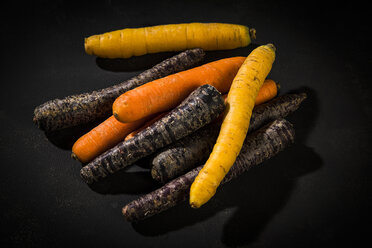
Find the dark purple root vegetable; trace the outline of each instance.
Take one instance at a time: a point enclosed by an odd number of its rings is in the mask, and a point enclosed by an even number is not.
[[[41,129],[45,131],[52,131],[91,122],[100,118],[109,117],[112,113],[112,105],[116,98],[122,94],[128,91],[146,83],[193,67],[199,64],[203,59],[206,53],[201,49],[198,48],[185,51],[166,60],[143,72],[137,76],[111,87],[92,92],[69,96],[65,98],[51,100],[35,108],[33,120],[36,125]]]
[[[176,108],[161,119],[137,134],[133,138],[123,142],[102,154],[81,169],[80,174],[85,182],[91,183],[112,174],[125,167],[163,147],[184,137],[202,127],[218,117],[225,109],[224,101],[219,91],[211,85],[203,85],[194,91]]]
[[[211,152],[219,134],[220,123],[214,123],[204,127],[172,144],[156,152],[148,159],[152,165],[151,175],[157,181],[164,183],[179,176],[184,174],[197,166],[206,162]],[[306,93],[300,94],[287,94],[276,98],[267,103],[256,106],[253,111],[248,132],[249,133],[257,129],[263,125],[273,120],[283,118],[298,109],[303,100],[306,98]]]
[[[279,119],[267,125],[247,136],[241,151],[236,161],[222,182],[225,183],[239,176],[253,166],[257,165],[279,153],[281,151],[294,142],[294,130],[292,124],[284,119]],[[187,173],[169,182],[162,187],[131,202],[122,209],[123,216],[130,222],[142,220],[166,210],[188,199],[191,185],[202,167],[201,165]]]

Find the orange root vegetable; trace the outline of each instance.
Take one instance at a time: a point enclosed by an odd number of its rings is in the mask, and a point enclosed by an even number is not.
[[[99,125],[78,139],[74,144],[72,148],[72,157],[78,160],[83,163],[89,162],[96,157],[107,150],[111,148],[117,144],[121,141],[130,133],[138,128],[152,117],[145,118],[134,122],[128,123],[122,123],[118,121],[112,116],[111,116]]]
[[[259,91],[257,96],[255,100],[255,106],[266,102],[276,97],[279,89],[280,89],[280,84],[271,79],[266,79],[263,84]],[[223,97],[225,99],[225,103],[228,103],[226,102],[227,96],[227,94],[224,94]]]
[[[252,112],[258,92],[271,69],[273,63],[275,59],[275,47],[271,44],[267,44],[259,47],[253,50],[244,62],[233,81],[227,99],[227,105],[224,118],[217,141],[206,163],[196,178],[191,187],[190,192],[190,204],[192,208],[197,208],[204,204],[212,198],[221,182],[233,164],[240,151],[247,133]]]
[[[258,94],[255,100],[255,106],[266,102],[272,99],[277,96],[278,91],[280,88],[280,84],[270,79],[266,79],[263,84],[261,88],[258,93]]]
[[[242,25],[218,23],[187,23],[185,24],[175,24],[161,25],[149,27],[137,28],[128,28],[91,36],[85,39],[85,50],[87,54],[95,55],[99,57],[112,58],[128,58],[134,56],[138,56],[146,54],[170,51],[180,51],[192,48],[201,48],[205,50],[221,50],[232,49],[240,47],[244,47],[250,44],[252,39],[255,39],[256,31],[247,27]]]
[[[146,123],[136,130],[132,132],[125,137],[125,141],[132,138],[138,133],[148,127],[155,123],[155,122],[159,120],[167,114],[169,112],[165,112],[163,113],[158,115],[154,118],[146,122]]]
[[[223,94],[228,92],[232,82],[241,65],[242,65],[246,57],[233,57],[212,62],[198,67],[174,74],[168,76],[148,83],[138,87],[123,94],[116,99],[113,105],[113,113],[116,119],[122,122],[132,122],[153,114],[167,111],[175,107],[183,101],[190,93],[201,85],[210,84]]]

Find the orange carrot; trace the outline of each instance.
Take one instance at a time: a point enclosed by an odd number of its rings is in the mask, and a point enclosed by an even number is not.
[[[276,97],[277,93],[280,88],[280,84],[270,79],[266,79],[263,84],[259,91],[255,101],[255,106],[266,102]],[[226,105],[227,94],[222,95],[222,96],[224,99]]]
[[[258,105],[268,101],[274,98],[277,94],[278,89],[281,88],[279,84],[270,79],[266,79],[263,84],[260,90],[256,99],[255,105]],[[136,130],[127,135],[125,139],[126,140],[130,139],[135,135],[147,127],[151,125],[157,121],[161,118],[166,114],[169,112],[165,112],[161,114],[152,119],[147,122],[142,126]],[[222,121],[223,115],[222,113],[215,121]],[[226,102],[227,94],[225,94],[221,96],[224,98],[226,104]]]
[[[158,115],[152,119],[146,122],[146,123],[136,130],[132,132],[125,137],[125,140],[131,139],[134,136],[141,131],[148,127],[154,123],[159,120],[167,114],[169,112],[166,112],[162,113]]]
[[[134,122],[128,123],[122,123],[116,120],[114,116],[111,116],[99,125],[78,139],[74,144],[72,148],[72,157],[78,160],[83,163],[87,163],[100,154],[111,148],[124,139],[124,137],[130,133],[138,128],[152,117],[145,118]]]
[[[132,122],[153,114],[163,112],[173,108],[179,104],[195,89],[202,85],[209,84],[213,86],[222,93],[227,93],[235,76],[246,57],[233,57],[216,61],[188,70],[167,76],[153,81],[138,87],[123,94],[116,99],[113,105],[113,113],[116,119],[122,122]]]
[[[258,105],[268,101],[269,100],[270,100],[276,96],[279,89],[280,89],[280,85],[274,81],[270,79],[266,79],[263,84],[261,88],[258,93],[258,94],[255,100],[255,105]]]
[[[259,91],[255,101],[255,106],[266,102],[276,97],[278,89],[280,88],[280,84],[279,83],[275,83],[274,81],[270,79],[266,79],[263,84]],[[215,121],[215,122],[222,121],[224,116],[224,113],[222,113]],[[227,94],[222,95],[222,96],[226,105],[227,102],[227,98],[228,94]]]

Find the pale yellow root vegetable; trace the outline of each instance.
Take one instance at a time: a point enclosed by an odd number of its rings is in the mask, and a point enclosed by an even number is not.
[[[180,51],[192,48],[201,48],[205,50],[219,50],[232,49],[240,47],[244,47],[250,44],[252,39],[255,39],[255,29],[250,29],[246,26],[234,24],[214,23],[189,23],[185,24],[175,24],[161,25],[149,27],[137,28],[128,28],[124,29],[91,36],[85,39],[85,49],[86,53],[100,57],[111,58],[128,58],[134,56],[138,56],[146,54],[170,51]]]
[[[271,69],[275,58],[275,47],[271,44],[267,44],[259,47],[252,51],[243,63],[234,79],[227,97],[226,109],[224,118],[218,138],[209,158],[191,186],[190,193],[190,205],[194,208],[198,208],[212,198],[215,193],[217,188],[235,161],[240,151],[247,133],[252,112],[257,95],[264,81]]]

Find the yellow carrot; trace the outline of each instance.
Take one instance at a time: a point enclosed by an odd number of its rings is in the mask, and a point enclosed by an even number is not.
[[[128,58],[134,56],[138,56],[150,53],[154,53],[170,51],[180,51],[192,48],[201,48],[205,50],[220,50],[231,49],[248,46],[255,37],[255,30],[242,25],[218,23],[188,23],[186,24],[175,24],[161,25],[149,27],[137,28],[128,28],[124,29],[91,36],[85,39],[85,51],[89,54],[109,58]]]
[[[217,188],[226,174],[234,163],[239,153],[245,139],[256,97],[265,79],[270,71],[275,58],[275,47],[271,44],[257,47],[246,59],[234,79],[228,94],[225,115],[218,138],[209,158],[191,186],[190,193],[190,204],[193,208],[197,208],[206,203],[215,193]]]

